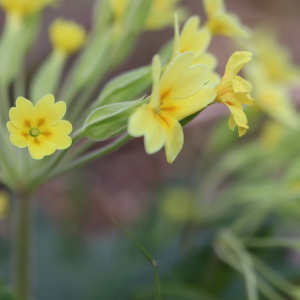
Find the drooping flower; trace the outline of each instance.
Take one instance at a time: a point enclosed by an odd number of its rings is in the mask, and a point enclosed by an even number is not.
[[[235,14],[228,13],[225,8],[224,0],[203,0],[204,6],[208,19],[206,25],[206,27],[210,30],[212,34],[217,35],[221,35],[234,38],[247,38],[249,35],[249,29],[242,25],[238,18]]]
[[[231,130],[234,130],[235,126],[238,126],[239,136],[243,136],[247,132],[248,128],[247,122],[247,118],[243,110],[242,104],[251,105],[255,102],[251,97],[250,94],[252,87],[251,83],[238,76],[237,75],[242,68],[252,59],[252,54],[249,52],[243,51],[245,52],[235,52],[230,58],[227,64],[226,68],[225,73],[220,83],[216,88],[217,94],[216,101],[217,101],[227,106],[231,112],[231,115],[229,119],[228,124]]]
[[[145,151],[149,154],[155,153],[165,146],[167,161],[172,163],[182,148],[184,140],[183,131],[179,121],[203,109],[215,99],[216,93],[214,89],[204,85],[207,82],[208,70],[206,66],[200,64],[192,66],[193,56],[193,52],[186,52],[177,56],[167,67],[161,77],[161,64],[158,56],[154,57],[152,65],[153,83],[152,92],[149,103],[143,105],[136,109],[129,119],[128,130],[129,134],[135,137],[144,136]]]
[[[86,38],[86,32],[84,28],[80,25],[74,22],[61,19],[56,19],[52,24],[50,28],[50,39],[53,46],[56,50],[61,52],[67,55],[74,53],[80,49],[84,45]]]
[[[0,6],[9,14],[17,15],[21,17],[23,17],[36,12],[53,3],[57,1],[55,0],[0,0]]]
[[[62,101],[55,103],[54,95],[47,95],[40,100],[34,107],[32,102],[22,97],[19,97],[16,102],[16,107],[11,108],[9,112],[10,121],[7,123],[7,127],[10,133],[10,140],[12,144],[19,148],[23,148],[28,147],[30,153],[33,158],[38,160],[44,158],[44,156],[52,155],[57,150],[67,149],[72,144],[72,139],[68,136],[72,130],[72,125],[67,121],[62,119],[66,112],[66,104]]]

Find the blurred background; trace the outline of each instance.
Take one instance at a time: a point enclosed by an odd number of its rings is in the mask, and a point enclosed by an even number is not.
[[[300,156],[299,129],[289,129],[254,109],[248,109],[250,129],[247,135],[241,138],[227,128],[228,110],[221,105],[213,105],[185,128],[185,144],[182,152],[172,165],[167,164],[163,151],[151,156],[145,153],[142,139],[135,139],[119,151],[80,170],[45,185],[37,196],[34,219],[33,256],[34,297],[41,300],[88,299],[109,299],[114,300],[141,299],[154,299],[154,281],[152,268],[129,237],[123,234],[111,220],[115,218],[121,221],[135,236],[157,262],[163,289],[163,299],[178,300],[248,299],[245,278],[253,278],[259,291],[259,299],[283,300],[288,299],[300,299]],[[245,25],[254,28],[261,24],[267,24],[278,33],[280,43],[290,51],[293,64],[300,65],[300,0],[225,0],[228,11],[236,13]],[[93,0],[65,0],[56,8],[46,8],[39,38],[28,58],[27,65],[29,79],[51,49],[48,39],[48,27],[52,20],[59,16],[75,20],[90,30]],[[145,32],[140,38],[136,47],[127,62],[106,77],[106,82],[115,75],[140,66],[147,65],[167,40],[173,38],[173,28],[157,32]],[[9,281],[12,275],[8,266],[10,251],[10,220],[8,212],[2,216],[0,222],[0,277],[4,285]],[[219,58],[217,72],[223,74],[226,63],[231,54],[242,47],[225,38],[216,36],[209,50]],[[193,13],[205,18],[202,1],[190,0],[181,2]],[[300,105],[300,86],[295,85],[289,91],[295,109]],[[3,289],[0,299],[7,299],[8,291]],[[2,24],[5,16],[1,11],[0,19]]]

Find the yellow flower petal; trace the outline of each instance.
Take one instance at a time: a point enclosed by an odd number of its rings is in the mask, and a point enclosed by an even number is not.
[[[190,67],[193,57],[193,52],[186,52],[176,57],[169,65],[166,70],[161,79],[161,101],[164,101],[165,99],[180,98],[189,96],[197,92],[206,81],[208,74],[208,68],[204,65],[195,65]]]
[[[44,140],[36,139],[36,141],[32,143],[29,143],[28,146],[29,151],[33,159],[40,160],[44,158],[44,156],[52,155],[56,150],[56,148],[54,144],[50,142]]]
[[[250,93],[252,90],[252,86],[250,82],[245,80],[242,78],[236,75],[232,82],[232,86],[235,93]]]
[[[204,64],[208,67],[209,71],[211,71],[215,69],[217,65],[217,58],[212,54],[208,52],[205,53],[197,57],[193,60],[193,64]]]
[[[134,113],[129,117],[128,131],[131,136],[137,137],[145,135],[144,141],[146,151],[149,155],[158,151],[163,147],[165,138],[160,128],[160,122],[159,118],[155,116],[153,109],[146,104],[136,109]]]
[[[165,139],[165,150],[168,163],[173,163],[173,162],[181,150],[183,146],[184,140],[183,130],[179,122],[176,120],[169,118],[165,120],[166,122],[163,128],[164,129]]]
[[[72,126],[70,122],[63,120],[57,124],[51,127],[52,128],[48,131],[52,134],[51,135],[47,136],[47,140],[55,145],[57,150],[62,150],[66,149],[70,147],[72,143],[72,139],[68,136],[72,131]]]
[[[223,0],[203,0],[204,7],[205,11],[209,17],[217,13],[223,12],[225,10],[224,5],[224,4]]]
[[[11,143],[17,147],[20,148],[24,148],[28,146],[28,141],[24,135],[22,130],[21,130],[14,126],[12,122],[7,122],[7,127],[11,135],[10,138]]]
[[[59,122],[64,116],[66,112],[66,103],[61,101],[56,103],[53,95],[48,95],[44,97],[36,104],[35,109],[35,114],[37,119],[44,119],[44,122],[48,125],[53,125]]]
[[[232,80],[246,64],[250,62],[252,58],[252,53],[245,51],[241,51],[243,52],[236,52],[229,58],[225,71],[224,78],[223,76],[224,81],[227,80]]]
[[[181,99],[177,99],[168,101],[161,106],[161,110],[168,113],[175,119],[179,121],[201,110],[214,101],[217,95],[215,89],[207,86],[203,86],[199,91],[191,96]]]
[[[187,51],[190,51],[195,52],[195,55],[202,54],[208,47],[211,40],[211,36],[210,32],[206,29],[204,28],[200,30],[199,29],[200,18],[197,16],[188,19],[183,28],[182,32],[180,36],[180,52],[183,53]]]
[[[160,89],[160,85],[159,81],[161,72],[161,63],[158,55],[155,55],[152,62],[152,69],[153,87],[151,97],[150,104],[152,108],[156,108],[159,104],[160,100],[160,94],[159,96]]]
[[[24,125],[26,120],[27,121],[34,113],[34,108],[32,102],[22,97],[19,97],[16,101],[16,107],[11,108],[9,112],[9,117],[14,126],[21,129]]]

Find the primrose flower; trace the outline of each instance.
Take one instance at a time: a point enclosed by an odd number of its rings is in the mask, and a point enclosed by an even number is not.
[[[175,30],[174,43],[173,54],[172,58],[176,57],[178,54],[190,51],[194,52],[195,55],[192,64],[205,64],[208,68],[210,72],[208,80],[212,86],[216,85],[220,82],[219,76],[214,72],[212,72],[215,68],[217,64],[217,60],[214,55],[206,51],[211,41],[211,35],[208,29],[204,28],[200,29],[199,27],[200,23],[200,18],[197,16],[190,17],[185,24],[180,34],[179,31],[179,24],[177,16],[175,16]]]
[[[186,10],[182,7],[178,7],[178,2],[181,0],[154,0],[145,26],[147,30],[159,30],[172,24],[173,22],[174,14],[175,10],[181,19],[185,19],[184,18],[186,14]],[[116,21],[116,23],[120,23],[127,8],[129,3],[135,0],[110,0],[111,7]]]
[[[148,154],[152,154],[158,151],[165,145],[167,161],[172,163],[182,148],[184,140],[183,131],[179,121],[203,109],[215,99],[216,93],[214,89],[204,85],[207,80],[208,70],[206,66],[201,64],[192,66],[193,56],[193,52],[186,52],[177,56],[167,67],[161,77],[161,64],[158,56],[154,57],[152,65],[153,85],[152,93],[149,102],[136,109],[129,119],[128,130],[129,134],[135,137],[144,136],[145,149]]]
[[[234,38],[247,38],[249,35],[249,30],[241,24],[237,16],[233,14],[226,12],[224,0],[203,0],[204,6],[208,19],[206,25],[206,27],[210,30],[212,34],[217,35],[221,35]]]
[[[86,38],[86,32],[84,28],[78,24],[74,22],[61,19],[56,19],[52,24],[50,28],[50,39],[53,46],[56,50],[65,54],[69,55],[77,51],[84,45]]]
[[[216,101],[217,101],[227,106],[231,112],[231,115],[229,119],[228,124],[231,130],[234,130],[235,126],[238,126],[239,136],[243,136],[247,131],[248,127],[247,122],[247,118],[243,110],[242,104],[251,105],[255,102],[251,97],[250,94],[252,87],[251,83],[243,79],[237,75],[242,68],[252,59],[252,54],[249,52],[243,51],[245,52],[235,52],[230,58],[227,64],[226,68],[225,73],[220,83],[216,88],[217,94]]]
[[[40,100],[34,107],[32,102],[22,97],[19,97],[16,102],[16,107],[11,108],[9,112],[10,121],[7,123],[7,127],[10,133],[10,140],[12,144],[19,148],[23,148],[28,147],[30,153],[33,158],[38,160],[52,154],[57,150],[67,149],[71,145],[72,141],[68,135],[72,132],[72,125],[68,121],[62,120],[66,112],[66,105],[63,101],[55,103],[54,95],[47,95]]]
[[[9,14],[17,15],[21,17],[23,17],[36,12],[53,3],[57,1],[55,0],[0,0],[0,6]]]
[[[187,13],[185,8],[181,6],[181,7],[177,4],[181,1],[179,0],[163,0],[165,1],[158,0],[154,0],[153,3],[152,8],[150,11],[146,24],[146,29],[149,30],[159,30],[163,28],[167,27],[173,24],[174,15],[175,11],[179,17],[180,20],[184,20]]]
[[[256,59],[257,63],[257,67],[261,69],[260,71],[263,72],[266,79],[270,80],[276,83],[286,83],[288,84],[299,83],[300,79],[300,70],[292,61],[291,56],[288,50],[280,45],[276,39],[276,35],[271,30],[265,29],[257,29],[253,37],[253,43],[257,49],[258,53]]]

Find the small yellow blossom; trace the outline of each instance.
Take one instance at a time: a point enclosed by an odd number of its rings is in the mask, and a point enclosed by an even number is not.
[[[33,158],[38,160],[44,158],[44,156],[52,155],[57,150],[67,149],[71,145],[72,141],[68,135],[72,132],[72,125],[68,121],[62,120],[66,112],[66,105],[63,101],[55,103],[54,95],[47,95],[40,100],[34,107],[32,102],[22,97],[19,97],[16,102],[16,107],[11,108],[9,112],[10,121],[7,123],[7,127],[10,133],[10,140],[12,144],[19,148],[23,148],[28,147],[30,153]]]
[[[208,19],[206,25],[206,27],[210,30],[212,34],[217,35],[221,35],[234,38],[247,38],[249,35],[249,30],[244,26],[240,22],[238,18],[235,14],[228,13],[225,8],[224,0],[203,0],[204,6]]]
[[[5,13],[17,15],[21,17],[34,13],[55,2],[57,0],[0,0],[0,6],[7,12]]]
[[[65,54],[69,55],[77,51],[84,45],[86,38],[86,32],[84,28],[80,25],[74,22],[61,19],[56,19],[52,24],[50,28],[50,39],[54,48],[59,51]]]
[[[136,109],[129,119],[128,130],[129,134],[135,137],[144,136],[145,151],[149,154],[155,153],[165,146],[167,161],[172,163],[182,148],[184,140],[182,128],[179,121],[203,109],[215,99],[216,93],[214,89],[204,85],[207,81],[208,69],[205,65],[192,65],[194,54],[191,52],[186,52],[177,56],[167,67],[161,77],[161,64],[158,56],[154,57],[152,65],[153,83],[152,92],[149,103],[143,105]]]
[[[183,7],[179,7],[177,3],[181,0],[153,0],[152,8],[150,10],[148,18],[146,22],[145,29],[150,30],[159,30],[172,24],[173,24],[173,21],[175,10],[181,20],[186,16],[186,11]],[[117,29],[119,29],[120,23],[122,19],[130,1],[135,1],[133,0],[110,0],[110,2],[115,19],[116,23],[118,24]]]
[[[225,72],[220,84],[216,87],[217,95],[216,100],[223,104],[227,106],[231,112],[231,115],[229,119],[228,124],[231,130],[234,130],[235,126],[238,126],[239,136],[243,136],[247,131],[248,127],[247,122],[247,118],[243,110],[242,104],[251,105],[255,102],[250,95],[252,88],[251,84],[237,75],[242,68],[252,59],[252,54],[248,52],[244,51],[245,52],[235,52],[230,58],[227,64]]]

